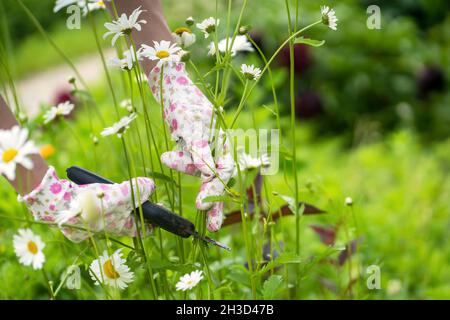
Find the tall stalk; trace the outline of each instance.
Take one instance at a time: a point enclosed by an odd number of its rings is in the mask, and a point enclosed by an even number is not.
[[[296,236],[295,251],[297,255],[300,255],[300,224],[299,203],[298,175],[296,168],[297,161],[296,140],[296,124],[295,101],[295,71],[294,42],[292,38],[289,42],[290,70],[289,88],[290,94],[291,124],[292,156],[292,173],[294,176],[294,195],[295,203],[294,212],[296,224],[295,232]],[[292,29],[291,15],[289,1],[285,0],[286,9],[288,20],[288,28],[289,36],[296,32],[295,28],[298,22],[297,15],[296,13],[296,17],[294,29]],[[297,269],[296,284],[296,292],[298,292],[299,280]],[[296,0],[296,10],[298,10],[298,0]]]
[[[85,3],[86,9],[88,13],[89,18],[96,43],[97,49],[101,59],[102,64],[107,81],[110,90],[114,108],[116,113],[117,118],[119,118],[120,117],[118,109],[118,104],[110,74],[108,69],[103,51],[103,50],[99,41],[97,29],[93,16],[87,6],[87,3]]]
[[[260,77],[254,81],[252,86],[248,89],[247,95],[242,100],[244,104],[248,98],[251,94],[254,88],[256,87],[263,75],[268,69],[270,65],[275,59],[281,51],[286,44],[287,44],[293,39],[297,37],[303,32],[323,22],[319,20],[305,27],[300,30],[295,32],[288,37],[277,49],[267,62],[267,63],[262,70],[261,73]],[[235,114],[233,118],[232,123],[235,123],[240,114],[241,110],[243,109],[239,109]],[[231,126],[228,128],[232,128]]]

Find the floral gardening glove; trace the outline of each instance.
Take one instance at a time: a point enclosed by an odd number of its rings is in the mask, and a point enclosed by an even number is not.
[[[72,241],[79,242],[88,238],[89,234],[86,229],[92,233],[104,231],[115,235],[126,236],[136,236],[136,226],[132,212],[134,208],[130,182],[126,181],[119,184],[99,184],[77,185],[67,180],[62,180],[58,178],[54,168],[50,167],[39,186],[23,197],[19,196],[19,200],[25,202],[36,220],[43,220],[58,223],[64,235]],[[153,180],[146,178],[137,178],[138,192],[136,186],[136,181],[133,177],[133,191],[136,204],[145,202],[155,189]],[[86,230],[61,226],[64,223],[83,228]]]
[[[156,100],[161,103],[160,94],[162,90],[163,98],[163,115],[170,128],[172,137],[177,143],[177,150],[164,153],[161,157],[162,162],[167,166],[175,170],[192,175],[201,175],[202,185],[196,199],[196,207],[200,210],[207,210],[207,227],[210,232],[218,231],[222,225],[223,217],[223,202],[203,202],[204,198],[210,196],[219,196],[223,194],[226,186],[234,171],[234,161],[224,132],[220,130],[216,143],[220,148],[215,148],[215,160],[213,156],[211,144],[213,128],[215,127],[215,119],[213,119],[213,106],[204,95],[192,82],[186,72],[184,62],[169,62],[160,67],[154,67],[149,76],[149,85]]]

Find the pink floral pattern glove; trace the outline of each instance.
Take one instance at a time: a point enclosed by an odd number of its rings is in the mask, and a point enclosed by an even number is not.
[[[234,161],[230,151],[229,144],[223,131],[219,131],[215,145],[224,147],[216,148],[214,160],[211,143],[214,130],[210,130],[215,127],[215,117],[213,117],[213,106],[201,91],[192,82],[186,72],[184,62],[169,62],[160,67],[154,67],[148,77],[151,90],[156,100],[161,104],[161,90],[163,97],[163,116],[170,129],[172,137],[177,143],[177,150],[164,153],[161,157],[162,162],[167,166],[175,170],[192,175],[200,175],[203,183],[196,199],[196,207],[200,210],[207,210],[207,229],[213,232],[219,230],[223,221],[223,202],[203,202],[204,197],[223,195],[227,182],[231,179],[234,169]]]
[[[58,223],[60,225],[65,223],[85,229],[81,229],[61,226],[61,230],[66,237],[75,242],[79,242],[88,238],[89,234],[88,230],[92,233],[105,231],[113,235],[126,236],[136,236],[136,228],[135,219],[132,213],[134,208],[130,182],[126,181],[119,184],[99,184],[77,185],[67,180],[59,179],[54,168],[50,167],[39,186],[23,197],[19,196],[19,200],[25,202],[36,220],[40,220]],[[140,203],[144,203],[156,188],[153,180],[146,178],[133,179],[133,190],[136,207],[140,198]]]

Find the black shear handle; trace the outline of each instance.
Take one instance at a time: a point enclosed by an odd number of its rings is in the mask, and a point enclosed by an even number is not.
[[[195,232],[195,225],[190,221],[170,211],[165,208],[147,201],[142,204],[143,217],[148,222],[176,235],[186,238],[194,234]],[[115,183],[78,166],[72,166],[66,170],[68,179],[79,185],[97,183],[111,184]]]

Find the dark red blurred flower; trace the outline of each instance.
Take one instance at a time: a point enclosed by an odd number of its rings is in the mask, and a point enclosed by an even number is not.
[[[296,73],[301,73],[306,70],[311,66],[313,62],[311,52],[309,46],[302,44],[295,44],[294,47],[294,69]],[[290,55],[289,46],[284,46],[280,52],[277,59],[279,65],[288,68],[290,67]]]
[[[61,89],[57,91],[55,95],[54,102],[55,105],[68,101],[75,104],[75,97],[72,95],[70,90],[68,89]]]
[[[444,73],[441,68],[434,66],[428,66],[421,71],[418,75],[417,80],[417,85],[418,93],[420,98],[426,98],[432,91],[440,92],[444,90],[445,84]]]
[[[312,91],[304,91],[297,96],[295,108],[296,108],[296,116],[300,118],[306,119],[315,117],[323,112],[323,105],[320,96],[316,92]]]

